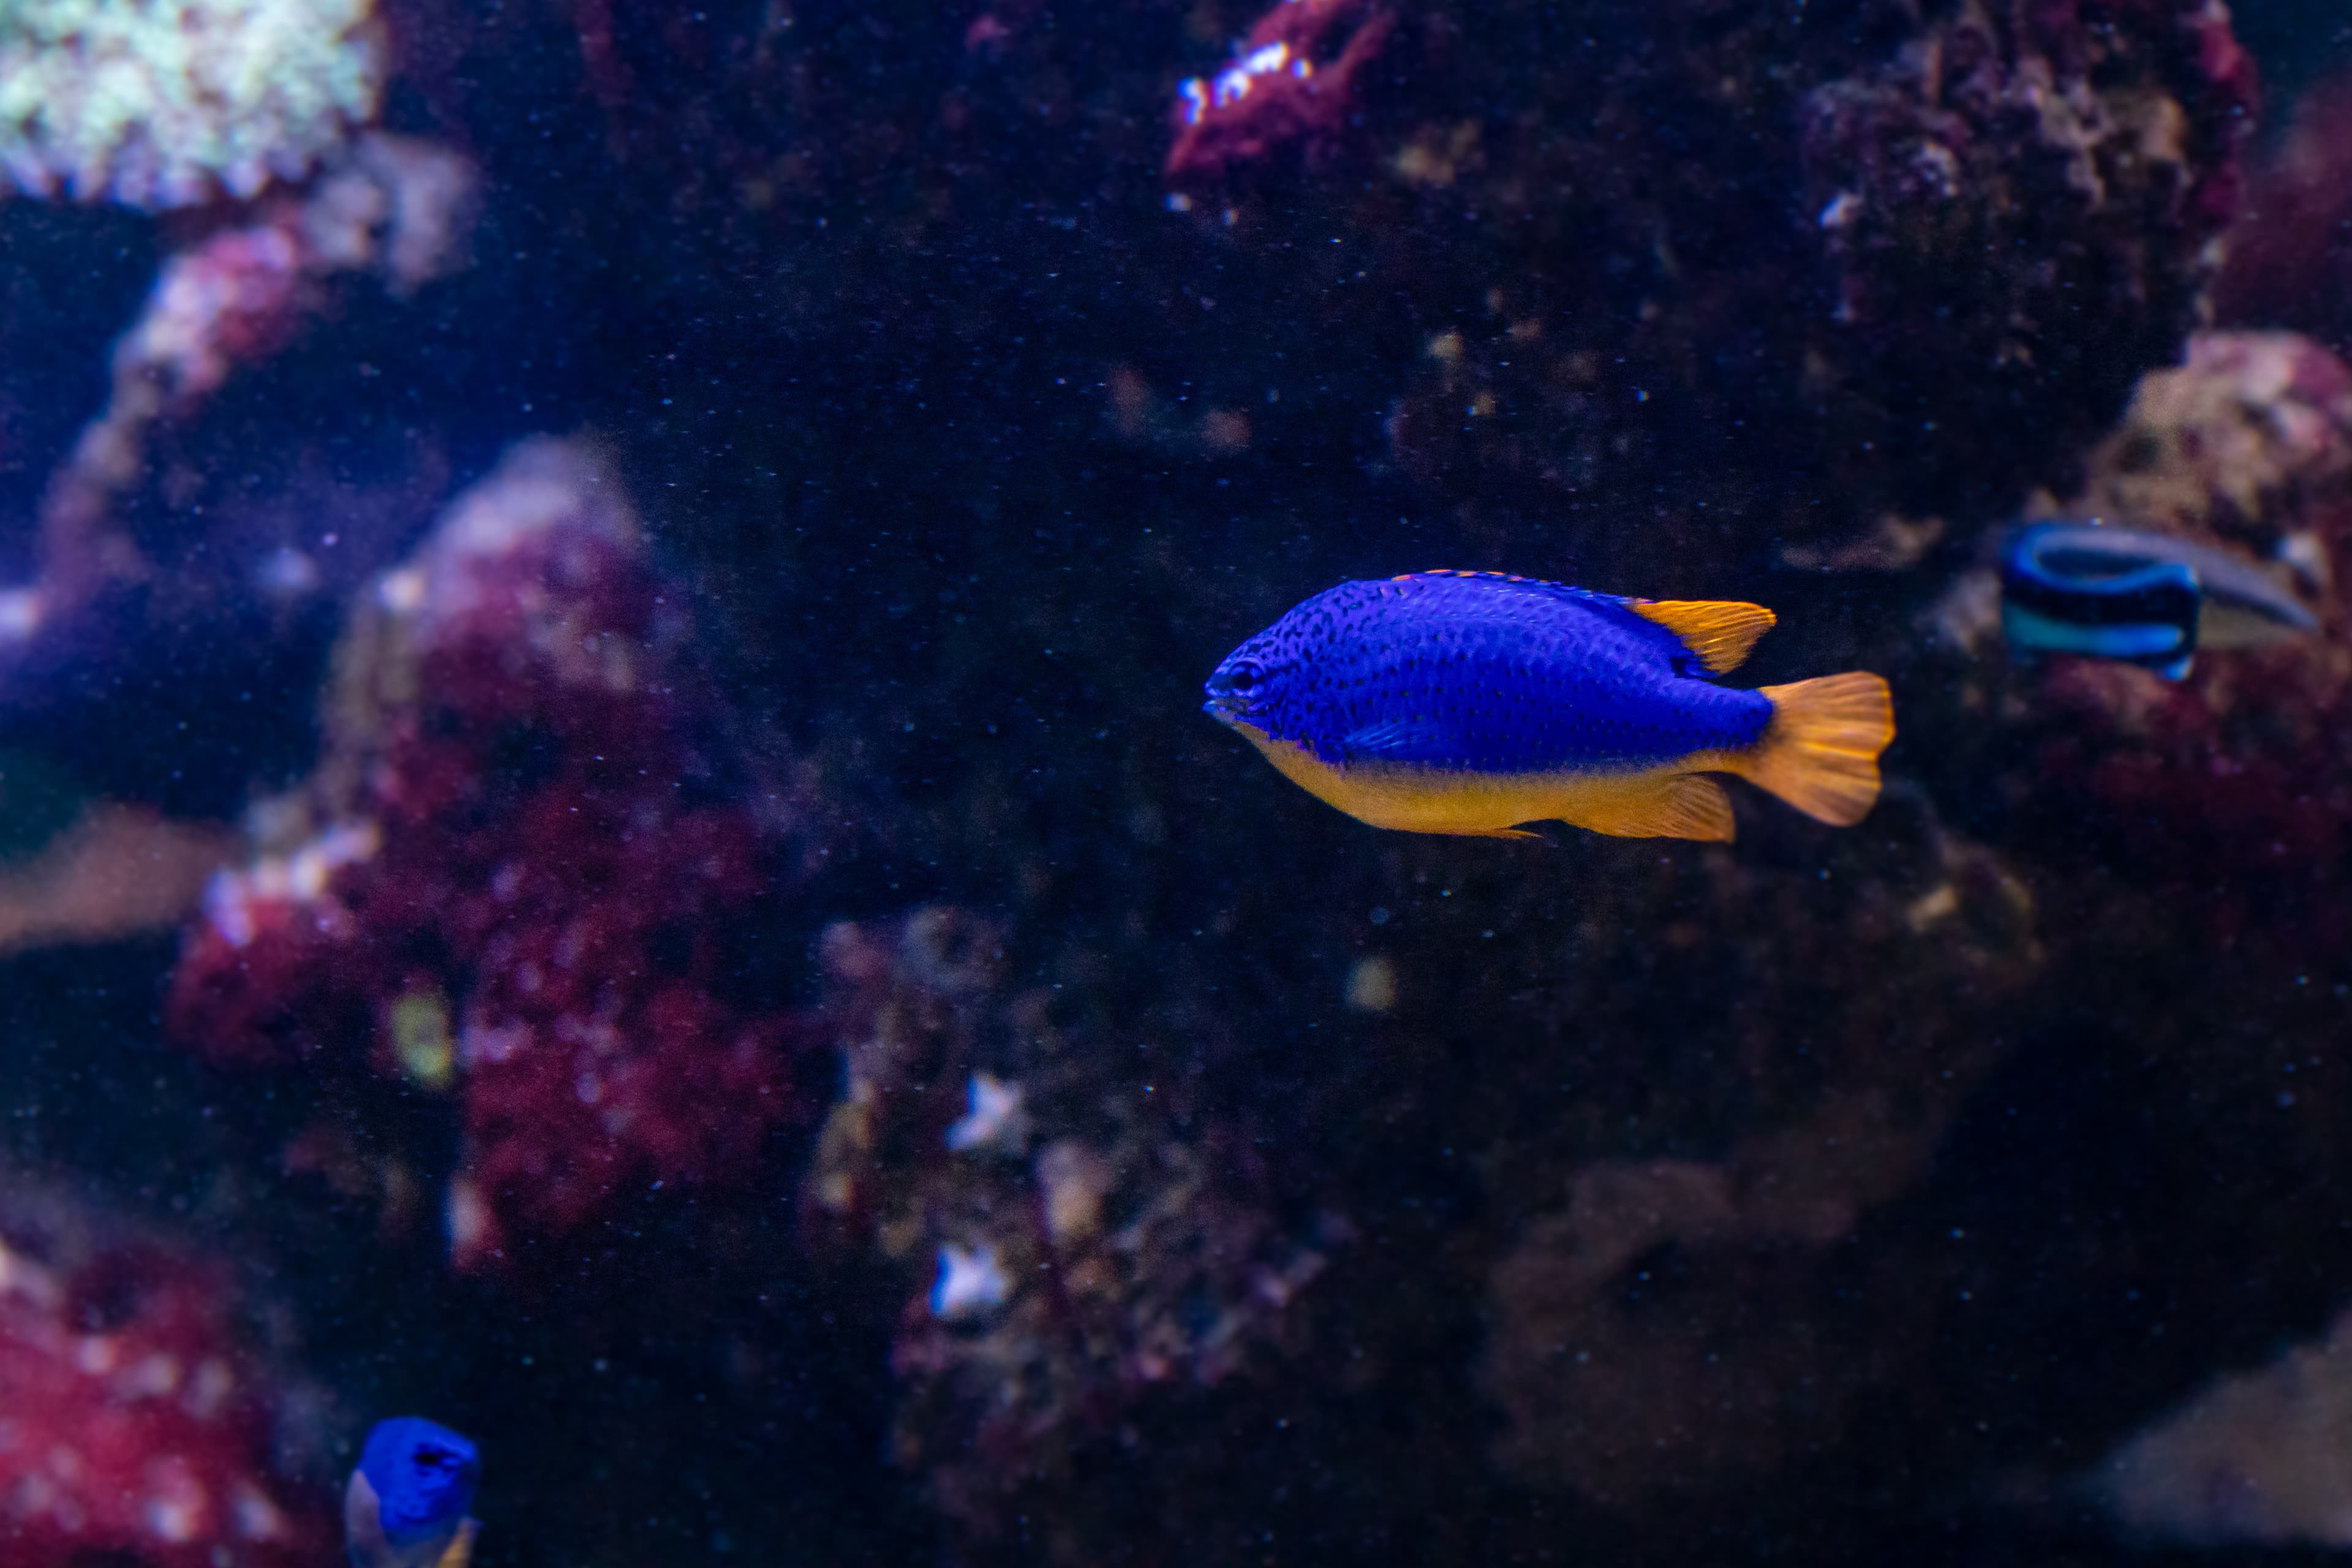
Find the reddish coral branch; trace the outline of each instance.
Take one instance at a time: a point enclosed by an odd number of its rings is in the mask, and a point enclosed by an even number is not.
[[[1177,131],[1164,170],[1171,184],[1209,183],[1237,166],[1265,162],[1295,147],[1313,156],[1339,134],[1355,105],[1360,77],[1385,48],[1396,26],[1394,16],[1367,0],[1285,0],[1252,27],[1229,68],[1212,78],[1190,78],[1180,89],[1174,110]]]

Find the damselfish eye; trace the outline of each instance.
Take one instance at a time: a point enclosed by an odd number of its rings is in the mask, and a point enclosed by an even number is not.
[[[1234,670],[1229,679],[1229,685],[1235,690],[1246,690],[1254,687],[1257,679],[1257,672],[1251,667],[1244,666]]]

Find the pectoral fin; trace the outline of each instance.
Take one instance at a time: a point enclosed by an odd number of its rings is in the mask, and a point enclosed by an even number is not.
[[[1444,726],[1432,720],[1416,718],[1384,721],[1352,731],[1341,738],[1340,750],[1349,762],[1399,763],[1443,760],[1453,756],[1459,745]]]

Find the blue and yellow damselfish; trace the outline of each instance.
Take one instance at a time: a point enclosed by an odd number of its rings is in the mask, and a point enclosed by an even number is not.
[[[346,1552],[352,1568],[467,1568],[478,1525],[468,1516],[479,1472],[478,1452],[470,1439],[428,1420],[411,1416],[381,1420],[371,1431],[345,1492]]]
[[[1440,834],[1527,837],[1514,825],[1553,818],[1608,835],[1730,841],[1735,830],[1728,798],[1706,773],[1740,775],[1817,819],[1843,826],[1860,821],[1880,792],[1878,758],[1895,732],[1888,685],[1877,675],[1854,671],[1750,691],[1719,687],[1709,678],[1736,668],[1776,616],[1747,603],[1638,600],[1494,573],[1432,571],[1381,581],[1349,582],[1305,602],[1226,658],[1207,683],[1205,710],[1244,736],[1286,775],[1325,801],[1374,826]]]

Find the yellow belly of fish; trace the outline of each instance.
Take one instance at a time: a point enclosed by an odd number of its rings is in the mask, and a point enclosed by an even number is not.
[[[1344,769],[1323,762],[1305,748],[1273,740],[1245,724],[1234,726],[1286,777],[1333,806],[1372,826],[1397,830],[1447,835],[1523,837],[1515,824],[1556,819],[1607,836],[1666,837],[1728,842],[1735,832],[1728,799],[1719,785],[1699,774],[1708,771],[1736,771],[1738,758],[1705,752],[1652,768],[1622,773],[1543,773],[1492,774],[1413,767],[1358,765]]]

